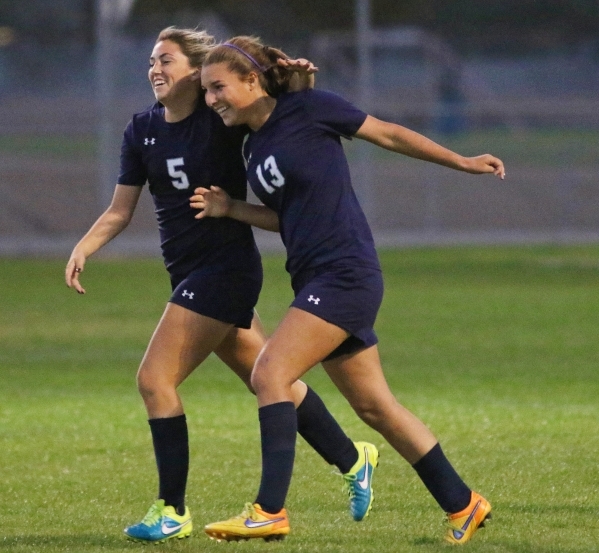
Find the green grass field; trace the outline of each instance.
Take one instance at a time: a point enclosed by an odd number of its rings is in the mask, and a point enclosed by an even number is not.
[[[381,354],[390,384],[400,400],[429,424],[465,480],[493,503],[495,519],[466,546],[472,552],[554,553],[597,552],[599,540],[599,246],[411,249],[381,252],[387,291],[377,324]],[[133,383],[137,366],[169,294],[167,278],[160,261],[90,260],[83,278],[88,292],[84,298],[65,288],[62,278],[64,261],[0,260],[0,466],[2,473],[0,513],[0,550],[10,552],[130,552],[148,548],[123,540],[122,527],[141,518],[156,495],[156,476],[146,415]],[[188,498],[196,529],[190,539],[154,547],[151,551],[396,552],[434,552],[450,549],[441,542],[443,515],[410,468],[379,436],[359,421],[319,367],[306,376],[353,438],[373,441],[381,449],[381,464],[374,480],[376,499],[370,518],[358,524],[350,519],[340,477],[300,440],[294,477],[288,502],[293,532],[283,543],[250,542],[234,544],[213,543],[200,531],[205,523],[237,514],[258,488],[260,462],[256,401],[219,361],[211,358],[181,387],[189,422],[192,454]],[[292,298],[280,256],[265,258],[266,282],[258,310],[270,331]]]

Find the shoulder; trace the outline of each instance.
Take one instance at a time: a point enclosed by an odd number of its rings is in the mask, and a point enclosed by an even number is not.
[[[307,114],[311,114],[314,118],[319,119],[322,117],[327,118],[327,114],[331,113],[359,111],[353,104],[338,94],[327,90],[313,89],[283,94],[279,97],[284,104],[301,106]]]
[[[131,119],[132,124],[139,123],[148,120],[154,116],[162,115],[163,107],[159,102],[155,102],[155,103],[138,112],[134,113]]]
[[[290,102],[300,102],[305,116],[309,120],[328,131],[348,137],[353,135],[360,127],[368,115],[336,93],[330,91],[317,89],[310,89],[288,94]]]
[[[290,92],[283,95],[289,99],[287,100],[293,102],[293,101],[316,105],[321,104],[334,104],[339,103],[344,104],[348,104],[348,101],[338,94],[331,91],[313,88],[296,92]]]
[[[157,116],[161,116],[162,112],[162,105],[157,102],[138,112],[134,113],[127,125],[125,134],[134,134],[142,129],[146,129],[152,120]]]

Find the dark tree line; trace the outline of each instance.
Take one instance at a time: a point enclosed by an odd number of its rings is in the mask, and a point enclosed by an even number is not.
[[[376,26],[417,25],[439,33],[463,53],[486,50],[507,53],[568,46],[585,41],[599,45],[599,0],[371,0],[372,22]],[[351,28],[354,22],[354,0],[197,0],[135,0],[128,24],[129,30],[135,32],[151,32],[171,22],[177,13],[185,12],[199,14],[209,9],[218,14],[234,32],[259,34],[270,41],[300,40],[317,31]],[[0,0],[0,26],[11,26],[22,36],[34,38],[41,42],[55,42],[66,38],[93,42],[96,0],[31,0],[16,3],[12,0]]]
[[[372,20],[374,26],[414,25],[423,27],[441,34],[462,52],[490,50],[507,53],[568,46],[585,40],[599,42],[599,0],[401,0],[371,0]],[[168,0],[137,0],[135,11],[139,14],[164,14],[191,8],[198,11],[210,9],[220,14],[237,33],[261,33],[271,39],[304,37],[313,32],[334,29],[350,28],[354,22],[354,0],[251,0]]]

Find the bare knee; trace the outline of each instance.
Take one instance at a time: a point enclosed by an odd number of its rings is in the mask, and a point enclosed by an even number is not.
[[[381,430],[389,418],[389,410],[387,405],[377,402],[363,399],[352,403],[352,407],[358,416],[368,425],[376,430]]]
[[[176,393],[176,386],[157,371],[149,369],[146,365],[142,364],[136,376],[136,381],[138,390],[145,402],[152,401],[153,399],[172,395]]]
[[[283,372],[279,370],[273,370],[269,364],[259,358],[255,365],[251,375],[251,386],[258,398],[270,403],[285,400],[292,396],[291,389],[293,382],[288,381]]]
[[[142,366],[138,372],[137,377],[137,386],[147,411],[149,418],[164,418],[177,416],[183,414],[183,406],[176,389],[176,385],[170,381],[162,378],[154,372],[145,371]]]
[[[136,382],[138,391],[144,400],[153,397],[159,393],[159,387],[155,380],[149,372],[145,370],[143,364],[138,371],[136,377]]]
[[[257,362],[252,372],[249,380],[248,387],[252,392],[258,395],[267,391],[270,383],[269,384],[268,372],[263,364]]]

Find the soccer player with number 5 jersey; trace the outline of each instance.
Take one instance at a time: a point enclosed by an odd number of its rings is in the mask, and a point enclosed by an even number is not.
[[[125,229],[130,221],[144,185],[149,183],[159,227],[163,257],[172,284],[172,295],[148,346],[137,375],[137,383],[148,414],[158,472],[159,487],[157,499],[140,522],[125,528],[126,537],[136,541],[156,543],[189,536],[192,530],[191,515],[184,502],[189,464],[189,450],[187,422],[177,388],[212,351],[239,376],[252,392],[250,376],[255,359],[265,342],[265,336],[254,310],[262,284],[261,260],[249,225],[230,219],[197,220],[189,201],[195,187],[216,184],[234,198],[242,200],[246,198],[246,180],[241,148],[247,128],[227,128],[219,116],[205,104],[200,85],[200,70],[205,56],[215,41],[206,32],[169,27],[160,32],[150,57],[149,78],[157,102],[146,110],[135,115],[125,130],[122,147],[120,172],[111,204],[74,248],[65,270],[66,284],[81,294],[86,293],[79,280],[88,258]],[[315,392],[301,382],[293,383],[292,401],[297,414],[299,432],[326,461],[337,466],[349,485],[351,515],[358,521],[367,515],[372,503],[371,474],[379,455],[374,445],[361,442],[353,443],[344,433]],[[291,60],[281,54],[281,69],[285,76],[283,89],[311,87],[313,66],[305,60]],[[355,484],[366,471],[370,480],[367,489],[355,491]]]

